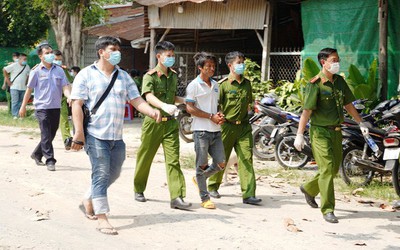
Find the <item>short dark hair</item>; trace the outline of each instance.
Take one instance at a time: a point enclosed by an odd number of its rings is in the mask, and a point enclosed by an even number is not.
[[[52,48],[48,43],[42,43],[44,44],[39,44],[37,48],[37,54],[40,55],[42,54],[43,50],[43,49],[47,49]]]
[[[76,66],[72,66],[74,67],[71,67],[71,70],[75,71],[77,73],[81,70],[80,67]]]
[[[62,56],[62,52],[59,50],[54,50],[53,52],[55,56]]]
[[[322,66],[321,61],[322,59],[325,60],[332,54],[335,53],[337,53],[337,50],[333,48],[325,48],[321,50],[318,55],[318,61],[321,66]]]
[[[227,65],[231,63],[237,58],[245,59],[245,57],[243,53],[238,51],[232,51],[234,52],[229,52],[225,57],[225,61]]]
[[[162,42],[158,42],[155,47],[155,52],[156,54],[161,53],[165,51],[169,51],[170,50],[174,51],[175,49],[175,45],[173,43],[166,41],[160,41]]]
[[[19,56],[22,57],[20,56],[24,57],[28,57],[27,56],[25,53],[20,53]]]
[[[199,67],[203,68],[206,61],[210,60],[217,64],[217,60],[215,56],[213,54],[206,52],[198,52],[200,53],[196,53],[193,58],[194,58],[194,62],[196,67],[201,66]]]
[[[100,57],[100,56],[98,52],[100,49],[104,49],[110,45],[117,46],[121,47],[121,42],[118,38],[110,36],[104,36],[102,37],[98,37],[100,38],[96,41],[95,46],[96,52],[99,59]]]
[[[15,56],[18,57],[21,55],[19,52],[13,52],[12,55],[13,58]]]
[[[131,77],[136,77],[140,76],[140,71],[136,69],[131,69],[129,73]]]

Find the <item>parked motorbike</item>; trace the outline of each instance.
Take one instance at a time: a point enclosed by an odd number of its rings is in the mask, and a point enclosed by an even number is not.
[[[186,142],[188,143],[193,142],[193,133],[191,130],[191,124],[193,119],[186,109],[186,105],[185,104],[181,104],[177,106],[179,111],[175,116],[175,117],[178,121],[179,125],[179,134],[182,139]]]

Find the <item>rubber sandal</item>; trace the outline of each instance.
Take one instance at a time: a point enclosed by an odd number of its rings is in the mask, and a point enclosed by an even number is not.
[[[96,230],[103,234],[110,235],[118,235],[118,233],[116,229],[112,227],[105,227],[103,228],[96,228]]]
[[[214,203],[210,200],[208,200],[206,201],[202,203],[201,202],[201,206],[207,209],[216,209],[216,207]]]
[[[80,203],[79,208],[83,213],[86,218],[90,220],[96,220],[98,219],[96,215],[87,213],[85,208],[83,204],[81,204]]]

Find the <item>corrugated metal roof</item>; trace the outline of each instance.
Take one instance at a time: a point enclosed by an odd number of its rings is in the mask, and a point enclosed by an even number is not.
[[[184,3],[183,8],[183,13],[178,13],[176,4],[168,5],[159,10],[159,22],[154,22],[155,25],[150,21],[152,28],[163,28],[186,29],[256,29],[260,30],[264,29],[265,18],[267,5],[267,0],[252,0],[240,1],[236,0],[219,3],[209,1],[201,4],[197,4],[189,2]],[[158,13],[153,13],[157,15]]]
[[[208,1],[221,2],[225,0],[137,0],[134,2],[136,2],[142,5],[147,6],[154,5],[158,7],[163,7],[169,4],[171,4],[183,2],[189,2],[200,3]]]

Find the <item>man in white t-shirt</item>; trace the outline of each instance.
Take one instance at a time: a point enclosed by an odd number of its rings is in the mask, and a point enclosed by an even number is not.
[[[19,109],[20,109],[24,96],[27,87],[26,86],[27,80],[29,75],[30,69],[29,65],[27,65],[27,55],[22,53],[21,53],[18,61],[11,64],[3,68],[3,72],[5,79],[6,83],[10,86],[11,102],[11,112],[14,119],[18,118]]]
[[[193,181],[197,186],[199,190],[201,201],[201,206],[208,209],[215,209],[214,203],[210,200],[210,196],[207,190],[207,186],[206,181],[208,177],[224,169],[225,165],[225,157],[224,148],[221,137],[221,130],[220,126],[224,121],[224,115],[218,111],[219,87],[217,82],[211,78],[214,74],[216,66],[216,59],[214,55],[206,52],[199,52],[194,57],[195,64],[200,72],[197,78],[192,81],[188,86],[186,90],[187,95],[186,98],[187,110],[193,117],[192,127],[196,156],[196,178],[193,176]],[[212,164],[208,165],[208,153],[212,158]]]

